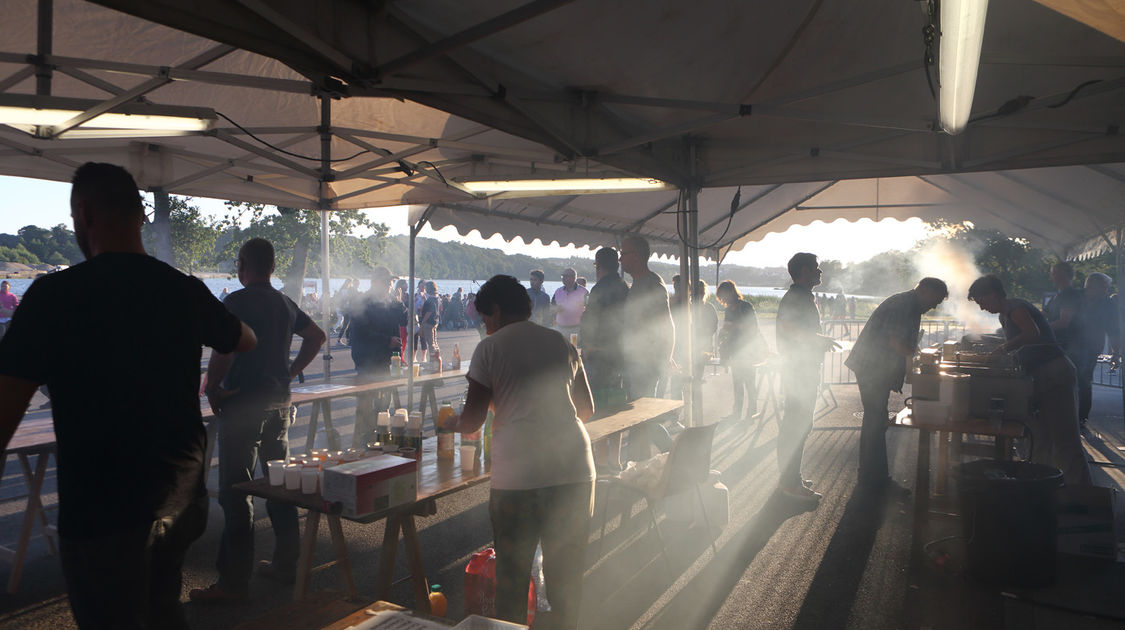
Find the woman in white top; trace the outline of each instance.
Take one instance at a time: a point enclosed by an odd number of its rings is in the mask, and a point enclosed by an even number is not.
[[[585,552],[592,515],[595,472],[589,438],[582,423],[593,415],[593,402],[577,350],[558,332],[529,321],[532,306],[525,289],[514,276],[498,275],[487,281],[476,295],[475,306],[489,335],[477,345],[468,373],[468,390],[463,413],[447,420],[447,428],[468,434],[479,429],[484,422],[490,405],[494,408],[490,509],[497,559],[497,617],[526,624],[528,581],[536,545],[542,543],[546,592],[552,610],[549,626],[570,629],[577,626]]]

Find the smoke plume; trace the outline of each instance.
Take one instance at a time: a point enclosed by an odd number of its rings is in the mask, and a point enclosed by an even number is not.
[[[965,323],[965,332],[991,332],[997,329],[999,325],[996,316],[980,310],[977,304],[967,299],[968,289],[972,282],[983,274],[975,263],[975,257],[972,252],[942,239],[931,239],[919,251],[914,263],[919,276],[930,276],[940,278],[947,283],[951,295],[938,309]]]

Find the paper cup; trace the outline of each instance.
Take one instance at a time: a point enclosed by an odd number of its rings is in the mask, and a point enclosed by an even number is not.
[[[284,485],[284,468],[286,464],[285,460],[272,460],[267,462],[267,466],[270,486],[280,486]]]
[[[301,492],[304,494],[315,494],[317,491],[319,472],[318,468],[309,467],[301,470],[300,476],[301,484]]]
[[[469,471],[473,470],[475,468],[476,458],[476,447],[471,445],[460,447],[461,466],[462,470]]]
[[[285,489],[290,490],[299,490],[301,486],[301,476],[302,466],[295,464],[289,464],[284,467],[284,475]]]

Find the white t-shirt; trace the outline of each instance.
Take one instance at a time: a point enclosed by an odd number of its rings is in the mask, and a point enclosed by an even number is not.
[[[467,377],[491,390],[495,415],[493,423],[491,482],[493,489],[522,490],[585,482],[595,479],[594,464],[588,435],[576,412],[570,393],[572,383],[582,366],[575,348],[558,332],[528,321],[508,324],[476,345]]]

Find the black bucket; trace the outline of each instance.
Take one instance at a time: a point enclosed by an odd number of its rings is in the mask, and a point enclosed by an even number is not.
[[[1054,492],[1064,484],[1062,472],[1052,467],[1026,462],[980,460],[961,465],[958,469],[961,508],[967,545],[967,569],[971,575],[983,581],[1011,586],[1034,587],[1048,585],[1054,581],[1057,545],[1057,523],[1054,505]]]

